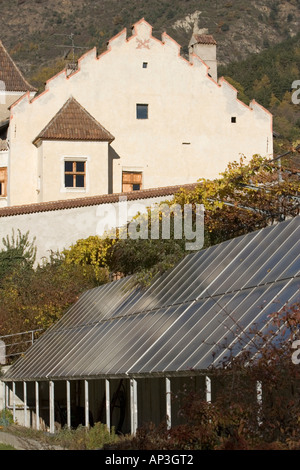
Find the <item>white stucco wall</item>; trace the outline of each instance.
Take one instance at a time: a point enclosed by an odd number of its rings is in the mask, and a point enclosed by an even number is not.
[[[7,167],[8,165],[8,151],[0,151],[0,167]],[[7,197],[0,197],[0,208],[2,207],[6,207],[7,205]]]
[[[36,188],[39,175],[38,150],[32,143],[34,139],[66,102],[71,95],[116,138],[111,145],[113,160],[113,171],[112,192],[121,192],[122,170],[139,168],[143,173],[143,189],[196,182],[200,178],[216,178],[226,167],[228,162],[239,159],[242,153],[250,158],[256,152],[264,156],[272,154],[272,116],[254,101],[249,107],[237,100],[237,91],[222,79],[218,84],[207,75],[208,67],[199,57],[193,56],[193,64],[180,57],[180,46],[165,33],[161,41],[153,37],[151,26],[143,20],[135,25],[132,36],[127,37],[126,29],[109,42],[107,51],[97,58],[95,48],[79,59],[79,70],[67,78],[65,70],[48,81],[44,92],[32,100],[28,97],[22,98],[12,109],[10,132],[11,145],[10,192],[10,205],[15,205],[40,201]],[[149,114],[148,119],[136,119],[136,107],[137,103],[148,104]],[[52,191],[44,194],[43,201],[48,197],[62,199],[62,194]],[[99,194],[103,193],[100,180],[98,186],[90,190]],[[236,123],[231,123],[231,117],[236,117]]]
[[[108,142],[89,142],[83,141],[79,142],[59,141],[43,141],[39,149],[39,169],[38,173],[40,178],[37,182],[37,190],[39,194],[38,202],[60,199],[69,199],[79,195],[83,197],[87,195],[91,196],[108,193],[108,183],[109,179],[108,168]],[[86,165],[86,184],[85,188],[65,188],[64,183],[64,163],[66,159],[73,160],[85,161]]]
[[[147,207],[170,198],[170,197],[156,197],[137,200],[87,206],[49,211],[23,214],[4,217],[0,217],[0,250],[3,246],[2,239],[12,235],[13,231],[16,235],[19,229],[23,235],[29,231],[29,239],[37,238],[35,244],[37,248],[37,262],[39,262],[44,258],[48,259],[51,252],[61,251],[65,248],[69,248],[73,244],[80,239],[84,239],[90,236],[97,235],[101,236],[104,232],[114,228],[122,226],[139,212],[144,213]]]

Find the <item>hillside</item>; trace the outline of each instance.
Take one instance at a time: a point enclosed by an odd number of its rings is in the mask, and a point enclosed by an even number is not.
[[[239,98],[247,104],[251,99],[255,99],[266,108],[272,112],[274,119],[274,130],[277,136],[274,143],[275,153],[281,153],[289,148],[291,143],[300,144],[300,105],[292,103],[292,95],[295,90],[292,87],[293,82],[300,79],[300,32],[297,35],[258,54],[252,54],[244,60],[239,62],[235,61],[228,65],[219,67],[219,74],[225,76],[227,80],[233,84],[239,91]]]
[[[63,68],[73,59],[71,46],[73,40],[75,55],[75,59],[88,50],[96,46],[99,52],[105,50],[109,39],[126,27],[129,35],[132,24],[143,17],[153,26],[153,35],[160,39],[164,30],[182,46],[182,54],[187,56],[189,41],[194,27],[205,29],[215,37],[218,43],[219,76],[224,75],[240,90],[239,98],[247,103],[254,98],[274,114],[274,129],[281,137],[276,142],[275,148],[277,152],[298,140],[300,121],[299,107],[291,104],[291,85],[294,80],[300,79],[300,37],[299,33],[300,15],[300,0],[288,0],[283,2],[278,0],[151,0],[97,0],[13,0],[9,1],[0,0],[1,11],[0,26],[0,38],[28,80],[41,91],[44,87],[45,81]]]
[[[227,64],[235,60],[245,59],[250,53],[257,53],[294,35],[299,31],[300,17],[300,0],[291,0],[283,2],[276,0],[154,0],[150,2],[146,0],[50,0],[12,0],[8,1],[0,0],[1,12],[0,25],[1,39],[27,77],[35,79],[35,85],[39,84],[37,73],[42,67],[55,67],[57,58],[61,62],[71,43],[70,35],[73,34],[77,54],[81,55],[86,50],[95,46],[100,50],[106,49],[107,40],[125,27],[130,30],[133,23],[144,17],[153,27],[153,34],[158,37],[165,31],[181,44],[183,54],[187,54],[187,46],[195,23],[200,28],[207,28],[214,35],[218,42],[218,59],[220,64]]]

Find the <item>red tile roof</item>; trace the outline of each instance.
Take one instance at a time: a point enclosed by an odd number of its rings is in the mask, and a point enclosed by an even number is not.
[[[198,45],[199,44],[216,45],[218,44],[212,35],[202,34],[195,34],[194,37],[196,40]]]
[[[0,40],[0,80],[5,83],[5,89],[8,91],[18,91],[22,92],[33,91],[37,91],[34,87],[29,84],[23,76],[21,72],[16,65],[13,60],[8,53],[4,46]]]
[[[60,140],[93,141],[103,141],[112,142],[114,138],[93,116],[72,97],[64,104],[64,105],[47,125],[40,133],[33,142],[36,146],[41,140]]]
[[[188,184],[148,189],[123,193],[118,193],[103,195],[79,198],[47,202],[16,206],[12,206],[0,208],[0,217],[4,217],[34,213],[44,212],[76,208],[81,207],[85,207],[102,204],[110,204],[119,202],[120,197],[126,197],[128,201],[153,198],[158,197],[166,197],[171,196],[177,193],[182,189],[189,190],[195,189],[197,183],[192,184]]]

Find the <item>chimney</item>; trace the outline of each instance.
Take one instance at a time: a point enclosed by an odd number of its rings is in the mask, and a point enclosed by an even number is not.
[[[208,34],[208,31],[205,29],[197,31],[195,27],[189,45],[189,53],[190,57],[194,53],[204,61],[209,67],[208,74],[217,82],[217,56],[216,58],[217,43],[213,36]]]

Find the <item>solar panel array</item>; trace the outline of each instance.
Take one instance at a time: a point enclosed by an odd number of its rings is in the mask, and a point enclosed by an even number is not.
[[[25,356],[16,362],[5,375],[4,380],[31,380],[142,376],[162,374],[180,374],[195,371],[205,370],[212,365],[218,365],[230,352],[235,355],[239,354],[242,348],[250,347],[253,324],[260,330],[267,327],[270,315],[286,304],[300,301],[300,216],[225,242],[187,256],[170,271],[156,278],[148,289],[136,288],[131,277],[122,279],[87,291],[56,324],[51,327],[27,352]]]

